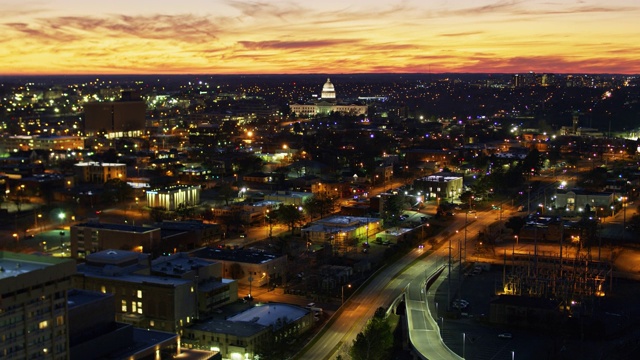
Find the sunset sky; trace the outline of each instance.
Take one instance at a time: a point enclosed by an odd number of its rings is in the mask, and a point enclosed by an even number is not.
[[[246,1],[222,0],[111,0],[107,1],[77,0],[34,1],[28,0],[0,0],[0,75],[35,74],[226,74],[443,72],[510,73],[534,71],[540,73],[640,73],[640,0],[531,0],[509,1],[466,0],[354,0],[350,1],[270,0]]]

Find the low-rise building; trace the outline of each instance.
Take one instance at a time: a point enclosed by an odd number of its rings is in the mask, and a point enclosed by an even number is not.
[[[609,207],[614,203],[615,195],[613,192],[596,192],[576,188],[572,189],[557,189],[555,197],[555,205],[556,209],[565,209],[568,211],[584,211],[588,205],[591,211],[597,211],[598,208],[604,208],[605,213],[598,216],[603,216],[609,212]]]
[[[313,196],[313,193],[302,192],[278,191],[278,192],[265,195],[264,200],[267,201],[275,201],[280,202],[285,205],[303,206],[305,200]]]
[[[307,331],[313,326],[314,316],[310,310],[293,305],[278,303],[268,303],[254,306],[243,312],[224,320],[213,319],[205,322],[197,323],[185,329],[182,341],[186,347],[208,349],[220,352],[224,358],[235,359],[252,359],[263,353],[267,353],[279,345],[285,347],[287,341],[296,338]]]
[[[79,182],[82,183],[86,183],[103,184],[109,180],[114,179],[126,180],[126,164],[120,163],[83,162],[81,162],[74,165],[75,172]]]
[[[147,206],[154,208],[158,207],[163,208],[169,211],[175,211],[178,207],[183,206],[188,207],[198,205],[200,202],[200,193],[201,189],[199,185],[176,185],[152,190],[146,191],[147,201]]]
[[[117,323],[115,319],[114,294],[72,289],[68,294],[69,320],[70,359],[132,359],[172,359],[179,353],[178,344],[178,335],[172,333],[136,328],[129,324]]]
[[[74,287],[81,289],[113,294],[115,301],[115,315],[116,321],[130,324],[136,327],[179,333],[186,326],[190,324],[197,315],[197,303],[195,293],[196,286],[193,280],[164,276],[151,276],[150,256],[134,252],[118,250],[108,250],[87,255],[85,263],[78,265],[77,272],[73,279]]]
[[[222,276],[236,280],[241,284],[255,286],[262,286],[279,282],[283,280],[286,276],[287,262],[286,256],[273,254],[265,252],[240,249],[225,249],[211,248],[207,247],[193,251],[189,255],[194,257],[216,261],[222,263]]]
[[[134,250],[140,252],[149,252],[154,249],[162,250],[161,228],[137,226],[122,224],[117,224],[101,223],[97,221],[90,221],[75,225],[70,227],[70,244],[72,257],[77,258],[84,258],[90,254],[108,249],[113,249]]]
[[[463,175],[461,174],[449,172],[440,172],[431,175],[416,179],[413,184],[415,190],[423,192],[427,200],[433,200],[438,198],[443,199],[450,199],[452,200],[457,197],[462,193],[463,185]]]
[[[381,230],[382,222],[380,218],[345,216],[333,216],[315,221],[301,230],[303,238],[312,243],[322,243],[329,242],[335,246],[352,246],[359,241],[366,241],[372,237]]]

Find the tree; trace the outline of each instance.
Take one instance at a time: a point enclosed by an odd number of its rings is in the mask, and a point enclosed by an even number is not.
[[[219,197],[223,199],[225,201],[225,205],[229,206],[229,200],[234,196],[235,192],[235,191],[230,183],[225,182],[220,185],[218,193]]]
[[[399,217],[401,214],[406,203],[404,195],[398,194],[388,197],[384,203],[383,210],[381,216],[385,224],[392,226],[396,225],[399,221]]]
[[[277,221],[283,224],[287,225],[293,236],[295,227],[302,223],[304,219],[303,213],[294,205],[281,205],[275,212]]]
[[[150,216],[153,221],[156,222],[161,222],[165,219],[166,213],[166,209],[163,207],[153,207],[150,212]]]
[[[303,207],[306,212],[312,220],[316,217],[322,218],[328,213],[332,212],[336,204],[336,198],[332,196],[321,194],[317,194],[305,200]]]
[[[122,202],[128,199],[132,198],[134,191],[132,187],[125,182],[119,179],[109,179],[104,185],[104,192],[114,198],[118,202]]]
[[[378,308],[374,316],[369,321],[362,332],[359,333],[354,341],[349,353],[353,360],[382,360],[390,358],[390,352],[393,345],[393,338],[392,329],[386,318],[386,312],[384,308]]]
[[[461,193],[459,197],[461,202],[465,204],[469,204],[472,199],[473,199],[474,195],[474,193],[470,191],[465,191]]]
[[[513,233],[517,235],[524,226],[525,222],[524,218],[518,216],[514,216],[509,218],[505,224],[505,227],[510,229],[514,232]]]

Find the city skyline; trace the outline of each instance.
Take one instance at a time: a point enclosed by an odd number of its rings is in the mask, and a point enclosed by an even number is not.
[[[603,4],[592,0],[548,3],[544,1],[496,1],[424,2],[411,0],[394,3],[378,1],[353,1],[346,3],[331,0],[316,4],[299,1],[279,2],[205,1],[186,0],[178,3],[160,3],[148,1],[96,3],[64,0],[53,2],[6,2],[0,19],[4,35],[0,59],[0,75],[115,74],[285,74],[308,73],[426,73],[430,72],[493,73],[543,72],[556,73],[605,73],[640,74],[640,26],[636,20],[640,14],[640,5],[634,0],[614,0]]]

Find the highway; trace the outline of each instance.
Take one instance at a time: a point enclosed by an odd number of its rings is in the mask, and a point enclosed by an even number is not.
[[[427,256],[422,249],[414,249],[399,260],[378,272],[335,313],[334,317],[309,345],[296,355],[295,359],[335,359],[339,354],[348,359],[348,351],[357,335],[380,306],[387,307],[403,292],[407,292],[407,311],[411,338],[417,352],[422,353],[425,359],[460,359],[462,358],[447,348],[441,340],[437,324],[431,315],[425,300],[424,285],[426,277],[430,275],[441,265],[446,267],[441,276],[448,276],[448,267],[449,247],[451,250],[453,267],[458,263],[464,248],[464,228],[467,221],[467,248],[475,249],[473,238],[480,231],[484,231],[488,225],[495,221],[496,213],[491,211],[481,212],[472,218],[461,214],[455,215],[450,224],[436,236],[436,243],[439,248]]]

